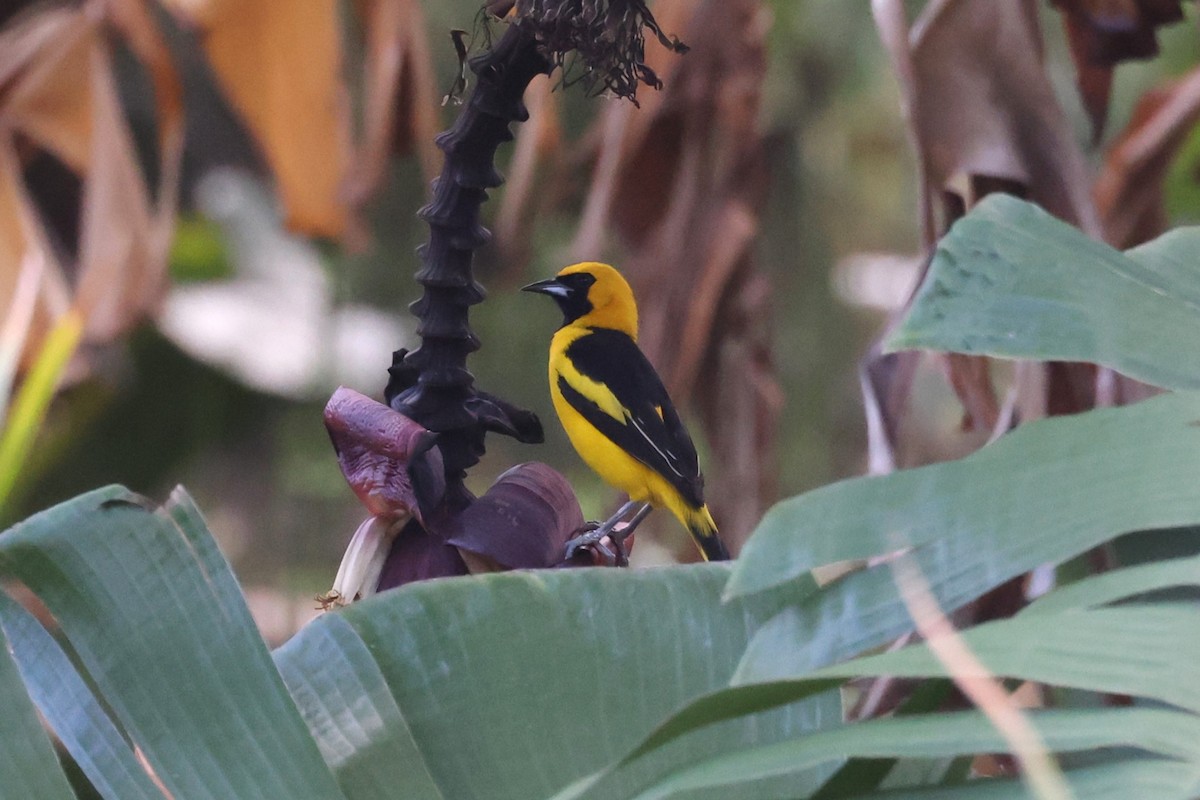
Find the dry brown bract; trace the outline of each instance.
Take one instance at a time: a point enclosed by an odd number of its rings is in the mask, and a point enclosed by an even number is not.
[[[364,37],[365,60],[362,66],[363,121],[356,140],[346,80],[343,15],[336,0],[308,2],[242,2],[238,0],[163,0],[178,17],[198,31],[219,85],[254,135],[273,174],[289,227],[310,236],[351,237],[352,243],[361,243],[366,234],[353,215],[379,187],[388,159],[394,153],[417,152],[428,178],[436,174],[437,158],[432,142],[437,126],[434,80],[421,5],[415,0],[360,0],[355,3]]]
[[[1114,65],[1125,60],[1150,58],[1158,53],[1157,28],[1184,19],[1181,0],[1050,0],[1063,14],[1070,49],[1075,63],[1079,91],[1092,122],[1094,139],[1098,141],[1103,130],[1111,92]]]
[[[41,338],[60,315],[73,305],[84,318],[84,344],[105,342],[125,330],[155,305],[162,293],[166,254],[172,235],[183,133],[180,86],[168,54],[140,0],[84,3],[80,8],[40,10],[20,18],[0,34],[0,303],[8,322],[19,319],[22,324],[6,325],[7,346],[22,352],[25,363],[39,349]],[[122,38],[148,71],[158,110],[158,185],[151,190],[143,176],[117,92],[112,60],[111,35]],[[25,180],[31,170],[53,175],[53,191],[35,194]]]
[[[989,192],[1005,191],[1031,200],[1096,237],[1102,230],[1090,194],[1091,182],[1083,156],[1046,74],[1037,3],[1026,0],[931,0],[910,28],[901,0],[873,0],[876,21],[899,83],[921,176],[919,216],[927,258],[936,240],[952,223]],[[863,383],[868,405],[877,411],[872,432],[873,462],[885,470],[905,460],[895,453],[896,438],[919,353],[905,353],[866,362]],[[987,433],[1008,418],[996,397],[986,359],[953,355],[942,360],[948,379],[965,407],[964,427]],[[1056,395],[1078,392],[1073,383],[1092,378],[1068,369],[1058,371],[1046,390]],[[1039,409],[1024,408],[1026,418],[1044,413],[1052,403],[1042,399]]]

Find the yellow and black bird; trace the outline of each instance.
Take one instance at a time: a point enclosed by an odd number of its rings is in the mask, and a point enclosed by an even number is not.
[[[653,507],[666,507],[689,531],[707,560],[727,560],[729,555],[718,537],[717,528],[703,498],[703,483],[695,448],[655,370],[637,346],[638,313],[632,290],[620,273],[609,265],[586,261],[565,268],[554,277],[525,286],[523,290],[552,296],[564,314],[563,324],[551,339],[549,361],[550,389],[555,409],[571,442],[585,462],[609,484],[629,495],[631,501],[601,527],[568,542],[568,557],[580,546],[595,544],[638,504],[645,504],[620,534],[622,540]]]

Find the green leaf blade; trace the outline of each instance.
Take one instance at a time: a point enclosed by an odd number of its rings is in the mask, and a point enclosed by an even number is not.
[[[728,576],[727,564],[636,571],[582,570],[502,574],[415,584],[337,612],[361,638],[365,652],[386,681],[435,784],[445,797],[531,798],[549,796],[615,762],[664,717],[697,696],[726,685],[752,631],[780,605],[778,596],[722,605],[719,592]],[[622,775],[601,775],[576,787],[590,798],[627,798],[636,786],[703,753],[722,752],[732,741],[777,740],[839,722],[841,709],[837,693],[828,693],[707,731],[683,748],[666,748]],[[779,787],[762,784],[744,797],[777,796]],[[814,789],[829,774],[826,768],[808,778]],[[319,658],[320,643],[313,641],[311,658]],[[312,625],[296,638],[317,635]]]
[[[275,798],[338,800],[343,797],[282,682],[250,616],[237,583],[191,503],[180,493],[166,511],[152,512],[141,498],[115,486],[92,492],[39,514],[0,536],[0,571],[25,583],[49,608],[117,719],[172,794],[180,798]]]
[[[1200,636],[1186,637],[1180,633],[1200,628],[1200,611],[1183,603],[1067,611],[1052,615],[1025,615],[989,623],[961,632],[962,642],[979,660],[990,675],[1109,693],[1148,698],[1200,713]],[[924,644],[863,658],[813,673],[813,677],[851,673],[905,677],[950,677],[946,666]]]
[[[274,658],[287,687],[349,800],[389,800],[397,796],[409,800],[441,800],[447,797],[436,784],[418,744],[365,643],[340,614],[328,614],[308,625],[303,632],[275,651]]]
[[[1032,204],[997,193],[984,199],[942,238],[926,276],[905,319],[884,345],[886,350],[926,349],[1018,359],[1094,362],[1148,383],[1172,389],[1200,389],[1200,272],[1193,254],[1200,251],[1200,228],[1185,228],[1123,254],[1089,237]]]
[[[677,771],[636,795],[637,800],[661,800],[693,791],[735,787],[766,775],[786,775],[804,767],[845,758],[924,758],[1007,751],[1007,743],[983,714],[974,711],[873,720],[782,742],[738,750]],[[1126,747],[1195,764],[1200,755],[1200,717],[1162,709],[1111,709],[1061,710],[1030,712],[1028,717],[1051,752],[1079,752]]]
[[[100,795],[111,800],[162,800],[162,793],[153,783],[116,726],[85,684],[66,654],[50,634],[31,614],[5,595],[0,594],[0,627],[7,636],[30,694],[65,748]]]
[[[0,800],[74,800],[75,796],[23,683],[20,673],[11,653],[4,631],[0,628],[0,710],[0,774]],[[5,602],[12,602],[7,596],[0,594]]]
[[[1069,604],[1058,613],[1027,614],[978,626],[960,633],[964,644],[983,664],[987,675],[1148,699],[1198,712],[1200,701],[1200,639],[1187,634],[1200,624],[1200,612],[1189,604],[1167,602],[1081,609]],[[621,763],[629,763],[668,743],[714,723],[762,712],[771,707],[796,701],[841,682],[859,677],[950,678],[946,665],[923,643],[813,670],[806,664],[819,659],[805,652],[799,625],[782,636],[774,620],[797,617],[795,608],[784,609],[757,634],[733,686],[703,696],[668,718]],[[743,675],[747,659],[767,661],[762,677]],[[1106,583],[1110,575],[1099,575],[1062,591],[1072,591],[1091,582]],[[838,620],[824,624],[838,628]]]
[[[958,537],[972,540],[964,547],[972,568],[1010,577],[1047,560],[1052,549],[1067,557],[1125,532],[1188,525],[1200,521],[1200,495],[1193,488],[1200,467],[1200,393],[1176,393],[1123,408],[1098,410],[1080,415],[1042,420],[1025,426],[964,459],[882,476],[852,479],[779,503],[767,516],[738,557],[725,596],[736,597],[769,589],[799,578],[821,564],[872,556]],[[1025,566],[1020,570],[990,569],[983,558],[969,558],[973,547],[1001,553]],[[1019,557],[1027,545],[1037,549],[1040,560]],[[1059,540],[1066,547],[1038,547],[1042,539]],[[1096,457],[1097,441],[1105,442],[1105,457]],[[989,587],[977,583],[976,594]]]
[[[1095,607],[1140,595],[1177,587],[1200,586],[1200,557],[1193,556],[1147,563],[1103,573],[1058,589],[1036,600],[1021,612],[1022,616],[1059,613],[1066,610]]]
[[[1200,765],[1161,758],[1137,758],[1133,759],[1113,759],[1104,764],[1069,770],[1063,773],[1075,797],[1090,800],[1129,800],[1133,798],[1152,798],[1156,800],[1192,800],[1200,777]],[[1017,779],[974,779],[965,783],[939,787],[899,789],[864,795],[847,796],[845,800],[966,800],[1028,800],[1031,796],[1025,784]]]

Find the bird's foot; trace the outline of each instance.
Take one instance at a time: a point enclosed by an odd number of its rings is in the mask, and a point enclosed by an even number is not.
[[[628,554],[624,543],[633,533],[638,524],[644,519],[651,509],[650,504],[644,504],[629,521],[625,523],[625,518],[638,504],[631,500],[621,507],[618,512],[600,525],[589,523],[580,529],[581,533],[567,542],[564,559],[569,560],[579,550],[583,548],[591,549],[599,553],[607,563],[613,566],[628,566]]]
[[[590,519],[573,532],[574,536],[566,542],[564,561],[570,560],[581,548],[591,550],[600,555],[606,565],[611,566],[618,566],[618,557],[610,548],[603,537],[599,539],[591,535],[604,523]]]
[[[623,537],[616,536],[612,530],[606,530],[601,526],[591,527],[585,526],[579,529],[580,533],[566,542],[564,560],[570,560],[580,549],[588,549],[597,552],[609,565],[618,566],[626,566],[628,561],[623,545]]]

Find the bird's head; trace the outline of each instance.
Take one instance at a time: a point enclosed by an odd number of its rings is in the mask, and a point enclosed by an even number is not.
[[[622,275],[612,266],[596,262],[584,262],[564,268],[553,278],[533,283],[523,287],[523,291],[546,294],[554,298],[564,315],[563,327],[571,325],[617,329],[637,340],[637,310],[632,290]]]

